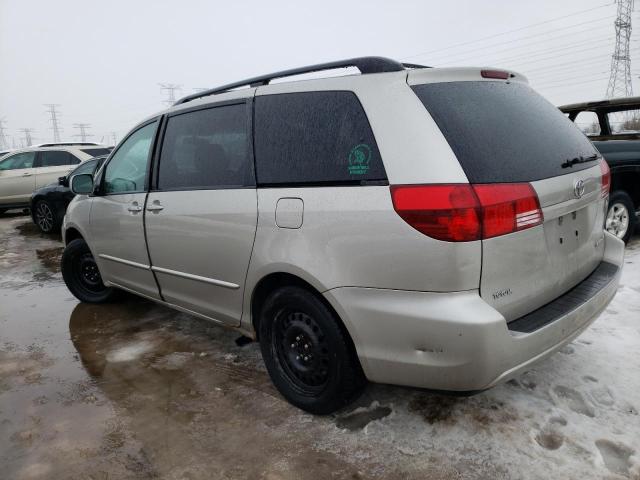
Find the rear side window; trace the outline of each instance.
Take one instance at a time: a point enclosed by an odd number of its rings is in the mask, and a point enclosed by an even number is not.
[[[222,106],[180,114],[169,118],[164,137],[159,164],[158,189],[163,190],[234,188],[249,186],[255,186],[252,161],[249,153],[250,145],[250,137],[248,131],[248,116],[246,104],[242,104]]]
[[[74,156],[68,152],[64,151],[41,151],[38,155],[38,167],[48,167],[57,166],[72,165],[77,164],[81,161]]]
[[[385,171],[375,140],[365,113],[355,93],[342,91],[327,91],[269,95],[255,97],[255,148],[257,180],[260,185],[311,185],[360,184],[364,181],[386,181]]]
[[[571,168],[561,167],[565,161],[578,157],[590,157],[597,153],[585,135],[555,107],[525,84],[518,82],[457,82],[417,85],[412,88],[431,115],[446,138],[471,183],[522,182],[534,181],[570,173],[597,165],[596,160],[575,164]]]

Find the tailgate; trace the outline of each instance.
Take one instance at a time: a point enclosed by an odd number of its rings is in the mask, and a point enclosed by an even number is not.
[[[563,294],[589,276],[602,260],[604,249],[604,234],[603,229],[605,201],[601,196],[601,168],[597,165],[589,169],[544,180],[531,182],[539,198],[544,217],[544,223],[536,227],[499,237],[483,240],[483,251],[481,285],[481,297],[495,308],[509,321],[513,320],[546,304]],[[577,199],[576,186],[581,181],[585,191]]]

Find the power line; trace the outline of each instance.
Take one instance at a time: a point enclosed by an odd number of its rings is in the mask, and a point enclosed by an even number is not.
[[[86,142],[88,138],[93,136],[92,134],[88,134],[87,131],[91,126],[91,124],[85,123],[77,123],[72,125],[74,126],[72,127],[79,129],[79,133],[74,135],[74,137],[80,137],[80,138],[82,142]]]
[[[591,33],[595,30],[602,28],[609,28],[609,25],[604,25],[597,27],[592,27],[577,31],[578,32],[568,32],[564,34],[553,37],[549,37],[548,35],[558,31],[566,32],[566,30],[575,26],[579,26],[596,22],[607,20],[616,17],[613,15],[601,18],[585,22],[571,26],[560,27],[556,29],[546,31],[524,37],[517,38],[510,40],[510,43],[526,40],[539,37],[545,37],[540,40],[534,42],[530,42],[524,45],[514,46],[500,51],[504,51],[518,49],[523,47],[557,40],[557,39],[569,36],[574,37],[583,33]],[[462,52],[457,53],[453,53],[453,56],[465,55],[470,52],[474,52],[497,46],[505,45],[505,41],[500,42],[483,46],[473,49],[466,49]],[[442,54],[446,55],[450,56],[450,54]],[[433,61],[433,57],[429,58]],[[436,57],[443,55],[436,55]]]
[[[404,60],[421,56],[427,54],[433,53],[471,44],[509,34],[546,24],[559,20],[567,18],[610,6],[610,2],[598,6],[583,10],[570,14],[558,17],[548,20],[528,25],[511,30],[499,33],[471,41],[464,42],[448,46],[449,47],[422,52],[401,58]]]
[[[61,142],[60,133],[61,129],[58,122],[59,120],[58,116],[59,112],[55,108],[60,106],[57,104],[44,104],[44,106],[49,107],[47,111],[50,115],[50,119],[52,126],[54,142]]]
[[[589,45],[590,44],[597,43],[601,44],[605,41],[614,39],[609,34],[605,37],[596,38],[586,41],[580,41],[568,44],[564,46],[552,49],[544,48],[531,51],[524,53],[528,58],[569,49],[575,48],[575,46]],[[524,55],[522,54],[514,56],[495,59],[491,62],[506,62],[520,58]],[[440,64],[439,66],[449,65],[454,63],[458,63],[460,60]]]

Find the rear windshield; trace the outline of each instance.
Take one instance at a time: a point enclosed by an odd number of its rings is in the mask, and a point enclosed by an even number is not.
[[[422,84],[412,88],[431,115],[446,138],[471,183],[528,182],[566,174],[592,167],[596,164],[594,160],[563,168],[562,163],[577,157],[590,157],[597,153],[585,135],[555,107],[525,84],[518,82],[512,83],[483,81]]]
[[[94,148],[90,149],[81,149],[81,151],[93,157],[105,155],[107,155],[111,152],[112,148]]]

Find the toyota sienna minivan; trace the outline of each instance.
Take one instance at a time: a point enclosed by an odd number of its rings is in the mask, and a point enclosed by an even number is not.
[[[603,230],[610,182],[608,165],[576,126],[528,85],[526,78],[516,72],[477,68],[426,68],[374,56],[285,71],[245,80],[185,97],[168,110],[145,119],[122,140],[96,175],[77,175],[72,179],[73,199],[64,220],[63,278],[72,293],[83,302],[111,302],[121,289],[237,330],[259,341],[266,367],[276,387],[289,402],[311,413],[326,414],[346,405],[368,381],[467,393],[484,390],[515,376],[576,337],[592,323],[616,293],[623,261],[623,242]],[[307,80],[270,82],[277,79],[350,66],[361,73]]]

